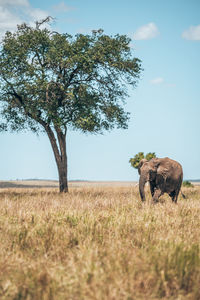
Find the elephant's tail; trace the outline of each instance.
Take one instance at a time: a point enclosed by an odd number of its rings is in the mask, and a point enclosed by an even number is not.
[[[184,199],[186,199],[186,197],[183,193],[181,189],[181,194]]]

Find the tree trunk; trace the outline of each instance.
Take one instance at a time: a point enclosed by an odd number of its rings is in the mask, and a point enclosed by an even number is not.
[[[45,129],[49,138],[53,151],[57,166],[59,178],[59,191],[62,192],[68,192],[68,188],[67,169],[67,162],[66,143],[66,131],[64,134],[62,131],[59,127],[55,126],[55,130],[57,135],[57,141],[56,139],[53,131],[50,126],[46,125]]]
[[[68,192],[68,188],[67,171],[67,164],[62,161],[61,162],[59,165],[57,165],[59,177],[59,188],[60,192]]]
[[[59,184],[60,192],[68,192],[68,187],[67,170],[67,162],[66,143],[66,133],[63,134],[63,133],[60,128],[56,127],[55,127],[59,144],[60,148],[60,162],[57,164],[59,176]]]

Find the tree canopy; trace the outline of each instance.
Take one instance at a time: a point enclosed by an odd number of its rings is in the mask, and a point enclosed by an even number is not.
[[[151,159],[156,157],[156,156],[155,152],[150,152],[145,155],[144,156],[144,152],[141,152],[137,153],[132,159],[131,157],[129,161],[132,167],[138,169],[139,162],[143,159],[147,159],[148,161],[151,160]]]
[[[127,94],[126,84],[135,85],[141,69],[140,62],[137,58],[132,58],[129,45],[130,39],[125,36],[117,35],[113,37],[103,34],[102,30],[93,31],[91,35],[78,34],[74,37],[68,34],[62,34],[45,29],[40,29],[38,22],[35,29],[25,24],[20,25],[15,33],[7,32],[3,40],[0,58],[0,85],[1,91],[0,98],[3,103],[3,116],[5,120],[4,128],[9,125],[12,130],[20,130],[27,127],[35,131],[39,130],[38,125],[44,122],[52,126],[57,125],[63,127],[67,126],[84,131],[95,132],[112,129],[114,126],[127,128],[128,115],[119,103],[123,103]]]
[[[2,41],[0,52],[0,89],[1,119],[0,130],[18,131],[24,129],[30,129],[35,132],[42,130],[46,132],[50,140],[57,163],[63,161],[62,155],[66,152],[64,148],[66,133],[68,128],[79,130],[84,132],[97,133],[116,128],[127,128],[129,113],[125,112],[124,107],[125,100],[128,95],[127,90],[128,85],[135,87],[141,71],[141,63],[139,59],[133,57],[129,38],[124,35],[107,36],[101,29],[94,31],[89,35],[78,34],[74,36],[65,33],[61,34],[43,26],[50,21],[50,17],[40,22],[36,22],[36,26],[32,27],[26,24],[19,25],[15,33],[7,32]]]

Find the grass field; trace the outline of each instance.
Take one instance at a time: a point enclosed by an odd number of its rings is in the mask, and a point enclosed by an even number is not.
[[[0,188],[0,299],[7,300],[56,299],[60,300],[69,299],[124,299],[128,300],[139,299],[187,299],[196,300],[200,299],[200,186],[183,189],[188,199],[179,198],[177,205],[173,204],[166,194],[157,205],[151,205],[149,193],[145,204],[140,202],[137,186],[90,186],[84,185],[80,187],[74,186],[67,195],[60,195],[55,188],[8,188]]]

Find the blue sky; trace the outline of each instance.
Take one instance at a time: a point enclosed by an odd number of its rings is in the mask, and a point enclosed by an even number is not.
[[[114,0],[107,1],[77,0],[59,1],[47,0],[0,0],[0,36],[7,30],[14,30],[16,25],[25,21],[30,23],[37,19],[41,19],[48,15],[55,17],[54,29],[60,32],[77,33],[89,33],[94,29],[103,28],[106,34],[126,34],[132,38],[131,46],[134,56],[141,59],[144,71],[136,89],[130,91],[130,96],[127,100],[126,109],[131,112],[131,118],[128,130],[116,130],[100,135],[86,135],[76,132],[68,132],[67,143],[69,171],[69,179],[102,180],[138,180],[138,172],[129,166],[128,159],[140,151],[147,152],[155,152],[159,158],[167,156],[178,161],[182,164],[184,172],[184,178],[200,178],[200,140],[199,136],[200,120],[200,0],[194,0]],[[0,171],[0,180],[23,178],[57,179],[57,171],[52,151],[47,137],[43,134],[37,136],[29,132],[19,134],[13,133],[0,133],[1,146],[0,151],[1,164]]]

